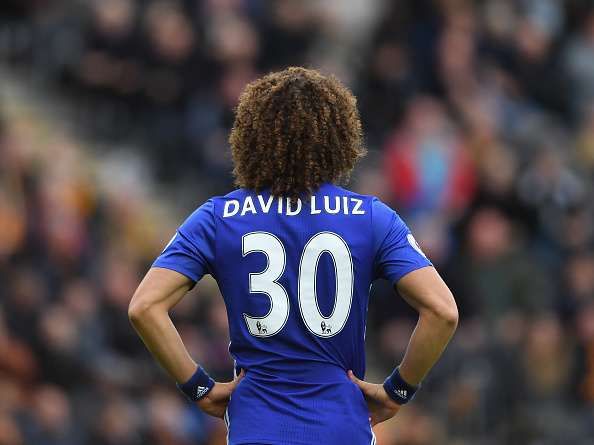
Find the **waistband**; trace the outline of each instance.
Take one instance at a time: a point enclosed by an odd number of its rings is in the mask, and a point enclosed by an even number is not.
[[[282,383],[293,382],[302,384],[315,383],[325,384],[330,383],[342,383],[350,381],[347,374],[347,370],[335,364],[324,362],[310,361],[304,362],[276,361],[272,363],[245,368],[246,374],[246,378],[272,383],[277,382]],[[235,371],[239,372],[239,368]]]

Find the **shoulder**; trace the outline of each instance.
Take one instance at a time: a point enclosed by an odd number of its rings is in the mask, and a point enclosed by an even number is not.
[[[325,184],[319,189],[322,194],[345,196],[351,199],[359,201],[363,203],[366,208],[369,208],[372,204],[377,198],[371,195],[367,195],[359,193],[343,187],[333,184]]]
[[[197,207],[190,215],[186,221],[199,220],[210,217],[214,212],[214,198],[210,198]]]
[[[399,221],[403,221],[398,213],[398,212],[378,198],[372,195],[371,200],[371,204],[374,218],[381,220],[387,219]]]
[[[212,203],[212,212],[217,218],[221,218],[236,214],[241,209],[246,198],[251,197],[252,204],[257,193],[251,189],[240,188],[232,191],[224,195],[215,196],[210,199]]]
[[[345,188],[334,185],[331,186],[340,193],[348,196],[360,199],[366,203],[370,208],[372,212],[372,216],[380,220],[396,218],[396,219],[401,221],[399,214],[393,209],[379,198],[373,195],[360,194]]]
[[[406,224],[397,212],[377,197],[373,196],[371,198],[371,222],[375,243],[382,243],[391,234],[397,238],[400,238],[407,235],[406,234],[410,231]]]
[[[197,207],[186,219],[179,228],[177,231],[183,235],[193,235],[199,232],[205,231],[213,234],[215,225],[214,219],[215,211],[215,198],[210,198]]]
[[[369,210],[369,214],[371,215],[372,223],[376,227],[376,232],[394,225],[404,225],[403,220],[397,212],[379,198],[373,195],[369,195],[361,194],[334,184],[325,184],[319,189],[323,192],[342,195],[361,201],[364,209]]]

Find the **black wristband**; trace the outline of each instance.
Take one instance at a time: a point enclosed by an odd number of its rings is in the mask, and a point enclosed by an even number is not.
[[[191,378],[184,384],[177,383],[178,388],[190,401],[194,402],[199,400],[208,394],[215,384],[215,382],[200,365]]]
[[[401,376],[399,370],[398,366],[384,382],[383,387],[390,398],[400,405],[404,405],[413,399],[415,394],[421,385],[415,386],[408,384]]]

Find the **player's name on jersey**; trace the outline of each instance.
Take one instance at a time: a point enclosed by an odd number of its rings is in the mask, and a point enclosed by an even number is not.
[[[306,200],[298,199],[292,202],[290,198],[258,195],[254,197],[246,196],[242,201],[234,199],[228,200],[224,203],[223,217],[242,216],[253,214],[267,214],[272,212],[289,216],[295,216],[305,212],[312,215],[325,213],[330,214],[359,215],[364,215],[365,211],[362,207],[363,199],[345,196],[312,196]]]

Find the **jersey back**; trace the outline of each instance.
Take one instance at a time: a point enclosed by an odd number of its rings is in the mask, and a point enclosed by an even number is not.
[[[430,264],[397,214],[375,198],[356,194],[331,184],[325,184],[306,200],[275,197],[265,190],[259,193],[241,188],[223,197],[212,198],[189,217],[154,265],[175,270],[196,281],[208,272],[216,279],[226,304],[230,331],[230,351],[238,368],[246,369],[246,376],[234,393],[228,409],[229,442],[233,444],[308,444],[322,442],[328,444],[370,444],[373,439],[369,425],[367,409],[360,391],[347,377],[347,369],[363,379],[365,371],[365,351],[364,346],[369,289],[374,278],[383,277],[395,282],[411,271]]]

